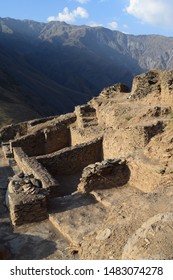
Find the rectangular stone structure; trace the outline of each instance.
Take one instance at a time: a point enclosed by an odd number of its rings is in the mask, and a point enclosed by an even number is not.
[[[38,222],[48,218],[47,209],[47,207],[46,196],[42,194],[34,194],[16,193],[12,193],[14,194],[9,194],[9,201],[10,213],[11,221],[14,226],[20,226],[24,224],[29,223]]]

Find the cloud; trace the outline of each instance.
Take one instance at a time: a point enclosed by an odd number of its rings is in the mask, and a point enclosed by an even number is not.
[[[81,7],[77,7],[75,10],[71,11],[69,11],[68,7],[65,7],[62,12],[58,13],[58,15],[56,16],[52,16],[48,17],[47,21],[63,21],[71,23],[76,21],[77,18],[88,18],[89,15],[88,14],[87,10]]]
[[[108,27],[113,30],[116,30],[118,27],[118,23],[114,21],[109,23],[108,22]]]
[[[89,2],[91,0],[77,0],[75,1],[81,4],[85,4]]]
[[[125,9],[127,13],[128,13],[136,17],[142,21],[142,22],[160,26],[168,27],[172,27],[173,21],[173,4],[172,0],[130,0],[129,2],[129,6]]]

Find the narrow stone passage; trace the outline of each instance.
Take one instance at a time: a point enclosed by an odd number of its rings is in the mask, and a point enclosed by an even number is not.
[[[3,218],[6,213],[7,215],[7,210],[5,206],[5,196],[8,184],[9,179],[8,178],[13,176],[14,174],[14,172],[12,168],[9,164],[9,159],[3,157],[3,153],[1,147],[0,149],[0,218]]]
[[[0,259],[13,259],[17,260],[24,259],[32,260],[41,259],[73,259],[77,256],[72,255],[68,249],[69,245],[69,241],[64,238],[57,229],[54,228],[51,223],[47,220],[40,223],[36,223],[28,224],[21,226],[17,228],[13,228],[11,224],[9,212],[5,204],[5,197],[10,177],[19,172],[19,170],[15,162],[12,158],[10,159],[4,158],[2,148],[0,148]],[[28,243],[30,245],[28,248]]]

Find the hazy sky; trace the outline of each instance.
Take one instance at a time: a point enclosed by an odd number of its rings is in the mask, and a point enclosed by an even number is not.
[[[0,17],[10,17],[18,19],[32,19],[38,21],[47,22],[53,20],[65,21],[67,23],[79,25],[84,24],[92,26],[96,26],[100,25],[113,30],[119,30],[119,31],[131,34],[159,34],[169,36],[173,36],[173,0],[0,0]]]

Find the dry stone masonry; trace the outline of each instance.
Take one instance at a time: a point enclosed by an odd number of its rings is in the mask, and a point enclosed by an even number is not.
[[[124,185],[128,182],[130,175],[130,171],[127,165],[125,160],[115,159],[110,159],[101,162],[97,162],[94,164],[88,165],[88,166],[84,168],[81,179],[80,178],[80,183],[78,186],[78,191],[86,193],[88,193],[94,190],[101,189],[116,188]]]
[[[15,175],[11,180],[8,186],[6,197],[6,204],[10,209],[11,220],[14,226],[19,226],[28,223],[39,221],[41,221],[47,218],[47,209],[46,194],[47,196],[46,190],[42,188],[41,180],[35,179],[33,175],[25,175],[22,171],[22,173]]]
[[[170,251],[173,231],[171,227],[173,207],[172,199],[173,191],[173,113],[173,71],[154,70],[134,78],[131,91],[124,85],[118,84],[105,88],[101,93],[86,104],[76,107],[74,112],[64,115],[34,120],[5,127],[0,131],[0,175],[8,168],[11,175],[5,180],[0,178],[0,215],[0,222],[4,226],[0,226],[0,237],[4,242],[5,246],[0,245],[0,258],[13,258],[12,249],[16,256],[15,245],[11,248],[13,238],[6,231],[6,225],[7,205],[9,209],[10,220],[13,227],[9,232],[16,237],[16,230],[25,235],[29,229],[35,229],[34,234],[52,241],[57,232],[59,242],[55,247],[53,255],[57,259],[71,256],[82,259],[101,259],[144,258],[173,259]],[[164,230],[167,230],[167,241],[163,238]],[[44,231],[38,230],[39,224],[43,225]],[[68,254],[65,246],[70,243]],[[56,249],[61,247],[60,243],[65,245],[62,250]],[[155,245],[157,240],[163,247]],[[158,229],[157,223],[161,226],[162,231]],[[143,247],[149,248],[144,252]],[[5,191],[6,193],[6,207],[5,204]]]

